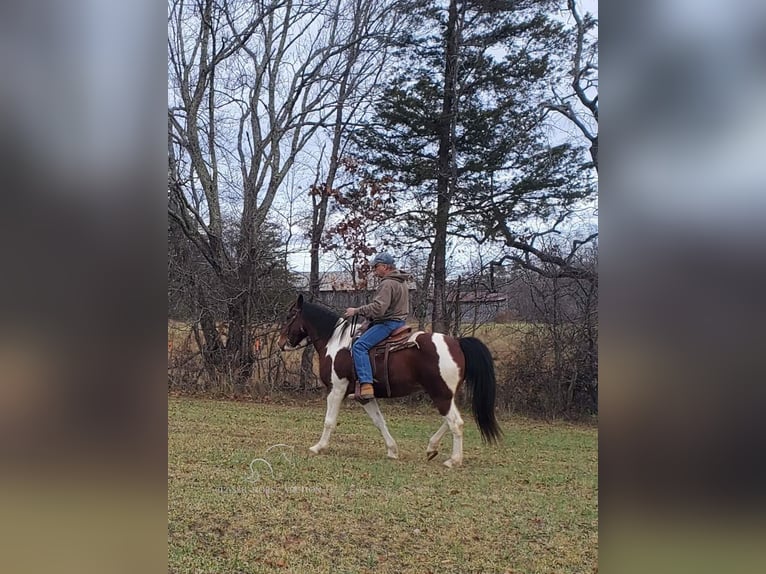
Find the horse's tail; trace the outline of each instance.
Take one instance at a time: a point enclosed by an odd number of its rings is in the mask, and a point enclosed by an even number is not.
[[[473,414],[485,442],[497,442],[502,433],[496,419],[494,410],[495,406],[496,384],[493,361],[490,351],[482,341],[473,337],[459,338],[459,343],[465,358],[465,379],[472,394],[472,404]]]

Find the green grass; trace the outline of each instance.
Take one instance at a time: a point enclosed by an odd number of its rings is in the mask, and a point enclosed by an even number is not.
[[[400,460],[387,460],[383,440],[359,405],[345,402],[328,453],[316,457],[306,450],[320,437],[324,414],[323,405],[287,406],[170,397],[168,425],[168,535],[170,572],[199,572],[468,573],[589,573],[597,571],[597,428],[563,423],[545,424],[518,418],[500,419],[506,436],[498,447],[483,445],[470,414],[465,412],[464,467],[450,470],[441,465],[451,451],[451,434],[445,435],[439,457],[427,463],[425,455],[426,443],[441,422],[436,409],[416,408],[382,402],[382,410],[400,450]],[[250,463],[260,457],[272,464],[273,476],[263,462]]]

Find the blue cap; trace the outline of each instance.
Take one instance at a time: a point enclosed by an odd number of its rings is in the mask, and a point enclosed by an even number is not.
[[[375,265],[379,263],[389,265],[394,265],[394,259],[390,254],[386,253],[377,253],[370,263],[371,267],[375,267]]]

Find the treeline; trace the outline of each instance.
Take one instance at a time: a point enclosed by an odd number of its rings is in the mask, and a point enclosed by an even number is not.
[[[498,378],[498,407],[505,410],[547,417],[579,417],[598,413],[598,290],[595,282],[566,277],[548,277],[527,269],[492,269],[473,275],[464,275],[458,283],[464,290],[485,293],[491,288],[505,299],[489,319],[467,318],[458,305],[451,306],[447,317],[451,333],[457,336],[480,335],[493,347]],[[221,289],[214,276],[205,278],[202,265],[193,274],[183,265],[172,265],[169,274],[169,389],[186,393],[261,398],[288,393],[322,394],[323,388],[313,371],[307,378],[302,371],[301,352],[280,353],[277,348],[278,325],[296,293],[297,277],[291,275],[284,264],[283,252],[273,242],[274,252],[262,258],[262,285],[249,294],[258,313],[249,325],[253,357],[252,370],[241,388],[235,386],[237,379],[224,361],[203,355],[212,347],[204,344],[206,335],[199,317],[209,317],[208,333],[213,332],[220,345],[226,345],[229,334],[229,323],[215,319],[227,316],[227,302],[220,297]],[[596,273],[596,251],[588,250],[581,254],[580,264]],[[427,400],[425,396],[416,396],[403,402]],[[409,321],[416,326],[417,319],[413,314]],[[178,263],[178,256],[169,259]]]

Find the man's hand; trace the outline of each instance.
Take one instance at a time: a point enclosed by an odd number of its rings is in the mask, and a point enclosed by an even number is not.
[[[350,307],[348,308],[347,308],[345,312],[344,317],[347,318],[351,317],[357,314],[358,310],[357,308]]]

